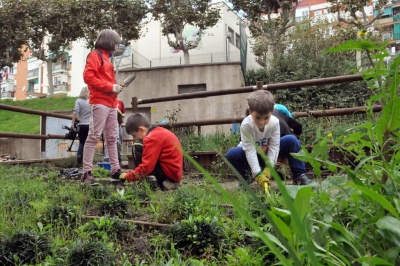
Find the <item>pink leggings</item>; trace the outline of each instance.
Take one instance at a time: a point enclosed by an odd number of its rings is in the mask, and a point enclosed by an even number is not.
[[[90,105],[91,109],[91,113],[89,125],[89,131],[87,139],[85,143],[83,157],[83,171],[85,172],[92,171],[95,148],[100,138],[101,134],[104,129],[107,145],[108,143],[108,151],[110,159],[111,166],[111,170],[112,174],[118,171],[120,167],[118,159],[117,146],[117,130],[118,126],[117,121],[117,108],[111,108],[101,104],[93,104],[95,105]]]

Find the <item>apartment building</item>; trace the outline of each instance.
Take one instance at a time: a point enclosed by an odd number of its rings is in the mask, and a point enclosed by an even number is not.
[[[400,0],[390,0],[387,4],[383,13],[380,18],[377,19],[375,23],[375,27],[381,30],[383,40],[390,41],[389,46],[392,55],[397,53],[400,49]],[[373,8],[374,6],[373,14],[375,18],[378,14],[379,10],[375,8],[376,1],[373,1]]]

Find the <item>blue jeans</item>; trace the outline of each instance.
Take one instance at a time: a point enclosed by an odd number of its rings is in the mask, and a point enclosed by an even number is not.
[[[305,163],[291,156],[290,153],[296,153],[301,150],[300,141],[293,135],[287,135],[280,138],[280,145],[279,158],[288,158],[289,163],[293,177],[293,178],[297,178],[302,174],[306,173],[305,167]],[[244,151],[242,147],[233,147],[227,152],[226,157],[227,159],[232,165],[241,175],[244,179],[248,179],[249,175],[251,175],[251,169],[249,165]],[[265,163],[259,154],[257,154],[258,159],[261,169],[265,168]]]

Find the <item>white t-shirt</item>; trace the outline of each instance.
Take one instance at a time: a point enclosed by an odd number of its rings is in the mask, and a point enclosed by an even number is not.
[[[263,132],[260,131],[255,123],[254,123],[251,115],[248,115],[243,121],[240,128],[241,137],[241,141],[238,146],[243,148],[244,152],[245,152],[248,163],[251,167],[252,175],[255,176],[261,171],[261,168],[257,156],[257,150],[255,146],[254,147],[254,142],[266,153],[271,165],[273,166],[276,164],[279,153],[280,139],[280,134],[279,119],[272,115],[268,123],[264,128]]]

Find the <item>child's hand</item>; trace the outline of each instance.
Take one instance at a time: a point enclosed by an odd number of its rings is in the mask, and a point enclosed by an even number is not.
[[[119,94],[121,91],[122,93],[123,87],[117,84],[114,84],[113,87],[113,92],[117,94]]]
[[[269,194],[268,189],[268,185],[270,178],[271,174],[269,169],[267,168],[265,168],[263,172],[261,172],[257,175],[255,179],[260,186],[263,187],[266,193]]]

